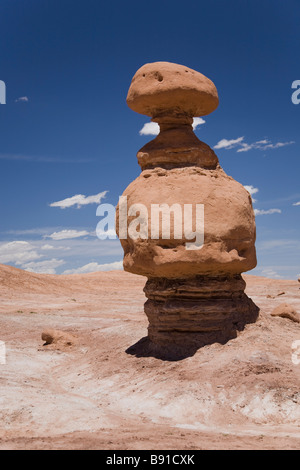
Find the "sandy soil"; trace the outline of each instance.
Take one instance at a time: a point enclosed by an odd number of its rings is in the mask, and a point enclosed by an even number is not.
[[[291,359],[293,340],[300,340],[300,325],[287,319],[271,317],[270,313],[280,302],[289,302],[300,312],[299,284],[295,281],[285,281],[246,276],[248,294],[262,310],[257,324],[250,325],[233,340],[224,345],[216,344],[204,347],[193,356],[177,362],[164,361],[153,357],[136,357],[129,348],[146,335],[147,321],[143,311],[144,296],[143,289],[145,279],[123,272],[112,272],[65,276],[39,275],[0,265],[0,340],[6,342],[7,360],[5,365],[0,365],[0,449],[250,449],[295,449],[300,447],[300,365],[294,365]],[[40,335],[46,327],[62,330],[77,335],[78,341],[72,347],[60,344],[44,346]]]

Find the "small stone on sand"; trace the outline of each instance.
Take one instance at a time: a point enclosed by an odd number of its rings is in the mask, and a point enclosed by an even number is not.
[[[76,337],[73,335],[69,333],[63,331],[52,329],[48,329],[43,331],[42,336],[42,340],[45,341],[45,345],[60,343],[71,346],[72,345],[76,342]]]
[[[271,316],[278,316],[280,317],[289,319],[297,323],[300,323],[300,315],[290,304],[284,303],[282,304],[281,304],[277,307],[271,312]]]

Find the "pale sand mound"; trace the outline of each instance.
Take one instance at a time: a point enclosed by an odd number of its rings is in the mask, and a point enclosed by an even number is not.
[[[65,276],[39,275],[0,265],[0,341],[5,341],[7,350],[7,364],[0,366],[0,449],[36,448],[145,449],[198,449],[299,448],[300,428],[300,366],[292,363],[292,343],[300,338],[300,325],[283,318],[272,318],[270,314],[281,302],[289,303],[300,312],[299,284],[295,281],[284,281],[247,276],[247,293],[262,310],[257,324],[248,325],[238,337],[225,345],[215,344],[203,347],[193,356],[177,362],[164,361],[141,353],[141,349],[133,346],[147,334],[147,320],[143,311],[145,279],[125,272],[110,272]],[[49,328],[70,333],[79,339],[74,346],[61,350],[42,345],[41,333]]]

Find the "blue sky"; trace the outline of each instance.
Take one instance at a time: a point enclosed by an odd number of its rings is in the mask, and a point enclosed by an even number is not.
[[[99,240],[93,235],[99,219],[95,216],[97,205],[91,198],[78,208],[76,204],[64,209],[50,204],[81,194],[88,197],[106,193],[101,202],[115,204],[127,185],[140,173],[135,154],[152,136],[139,134],[148,119],[131,111],[126,104],[126,97],[132,76],[146,62],[167,61],[183,64],[199,71],[213,80],[219,92],[220,105],[195,131],[198,137],[215,149],[224,170],[243,184],[257,189],[253,193],[256,208],[258,266],[252,273],[271,277],[294,278],[300,274],[300,204],[299,169],[300,140],[299,136],[300,106],[292,103],[292,82],[300,79],[299,61],[300,41],[300,5],[298,0],[236,0],[186,1],[168,0],[103,2],[94,0],[0,0],[0,78],[7,86],[6,104],[0,106],[0,262],[37,272],[56,273],[114,269],[120,267],[123,253],[118,240]]]

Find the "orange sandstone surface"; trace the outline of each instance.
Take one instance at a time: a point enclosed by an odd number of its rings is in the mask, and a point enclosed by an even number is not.
[[[195,136],[192,127],[193,117],[207,115],[217,108],[219,100],[216,88],[212,81],[200,73],[181,65],[165,62],[155,62],[141,67],[133,77],[126,100],[131,109],[142,114],[150,115],[160,128],[160,134],[140,150],[136,156],[143,172],[127,187],[123,194],[130,208],[142,203],[146,208],[145,225],[148,237],[120,239],[124,252],[124,270],[147,277],[145,312],[149,320],[148,343],[143,344],[143,349],[158,355],[175,359],[193,354],[197,348],[216,341],[225,343],[247,324],[256,321],[259,309],[245,293],[245,283],[240,274],[256,267],[255,241],[256,237],[255,218],[250,194],[243,186],[224,172],[214,151]],[[152,237],[151,226],[152,206],[165,204],[170,208],[176,205],[184,209],[185,205],[202,205],[204,213],[204,245],[199,249],[187,249],[188,237],[184,228],[185,216],[178,218],[182,233],[175,232],[175,223],[171,224],[170,239],[164,237],[162,223],[156,238]],[[195,208],[189,219],[191,226],[197,226]],[[117,209],[117,228],[121,216]],[[133,218],[129,216],[127,222],[128,227]]]

